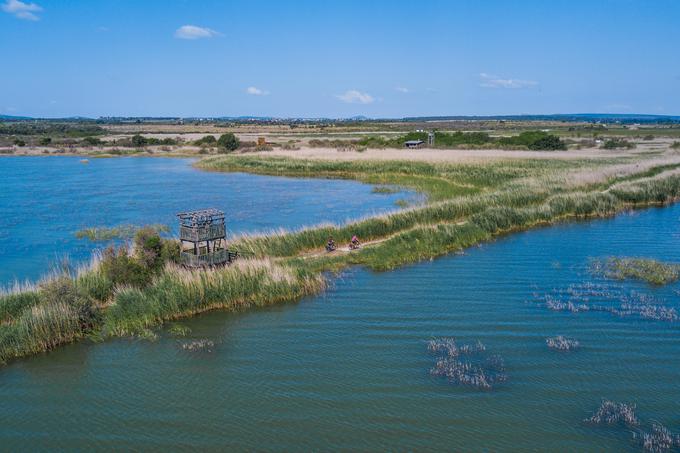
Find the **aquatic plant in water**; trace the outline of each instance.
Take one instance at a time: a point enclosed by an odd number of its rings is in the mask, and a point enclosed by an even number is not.
[[[657,260],[645,258],[629,258],[611,257],[604,260],[594,260],[591,264],[591,270],[594,274],[603,276],[607,278],[620,280],[631,279],[644,281],[650,284],[660,286],[675,282],[680,278],[680,264],[672,263],[668,263]]]
[[[486,356],[474,361],[471,357],[462,360],[462,356],[472,356],[485,353],[487,348],[479,341],[473,344],[466,344],[458,345],[454,338],[444,337],[430,340],[427,347],[428,351],[438,356],[434,366],[429,373],[434,376],[445,377],[450,383],[475,387],[480,389],[489,390],[499,383],[504,382],[507,378],[503,359],[497,355]]]
[[[630,427],[639,425],[639,421],[635,413],[636,406],[633,404],[619,403],[608,400],[603,400],[597,411],[590,417],[584,420],[585,422],[593,424],[615,425],[620,424]]]
[[[197,340],[193,340],[189,342],[181,343],[181,348],[186,351],[193,352],[199,352],[197,351],[206,352],[213,352],[215,344],[213,341],[206,339],[199,339]]]
[[[134,237],[137,231],[143,228],[148,228],[158,233],[166,233],[170,231],[170,226],[163,224],[155,224],[142,227],[128,224],[114,227],[92,227],[77,231],[74,235],[79,239],[88,239],[94,242],[103,241],[107,241],[115,239],[130,239]]]
[[[672,322],[680,320],[680,316],[676,308],[668,306],[662,301],[657,299],[650,295],[634,290],[628,290],[622,287],[606,284],[598,284],[591,282],[587,282],[580,284],[573,284],[563,289],[554,289],[549,293],[544,295],[534,292],[534,301],[553,311],[564,311],[573,313],[590,312],[605,312],[624,317],[637,317],[643,319]]]
[[[667,428],[661,424],[653,422],[650,431],[641,431],[634,434],[634,438],[640,441],[644,450],[653,453],[661,453],[670,451],[674,447],[680,447],[680,435],[675,435]]]
[[[174,324],[169,327],[168,332],[172,335],[176,337],[184,337],[188,335],[191,331],[192,330],[188,327],[180,324]]]
[[[619,425],[633,430],[633,439],[637,441],[642,447],[644,451],[655,453],[662,453],[671,451],[675,447],[680,447],[680,435],[673,434],[670,430],[663,425],[657,422],[652,422],[651,426],[648,430],[641,428],[642,424],[635,413],[636,406],[633,404],[619,403],[608,400],[603,400],[597,411],[590,417],[584,420],[587,423],[598,425]]]
[[[579,341],[572,338],[564,337],[566,336],[559,336],[546,338],[546,343],[549,348],[562,351],[568,351],[577,349],[580,345]]]

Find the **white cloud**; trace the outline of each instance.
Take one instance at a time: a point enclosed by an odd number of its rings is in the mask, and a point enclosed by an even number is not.
[[[35,13],[41,12],[44,9],[35,3],[25,3],[19,0],[6,0],[6,2],[1,6],[2,10],[21,19],[35,21],[39,20],[39,18]]]
[[[405,87],[396,87],[395,90],[401,93],[410,93],[410,89],[409,89]]]
[[[532,87],[538,85],[536,81],[507,78],[503,78],[485,73],[481,73],[479,74],[481,81],[480,86],[488,88],[496,88],[515,89]]]
[[[251,86],[246,89],[246,93],[251,95],[260,96],[265,96],[270,94],[268,91],[260,89],[256,87],[252,86]]]
[[[181,39],[193,40],[197,39],[217,37],[222,35],[221,33],[216,31],[209,28],[201,27],[193,25],[185,25],[178,28],[175,32],[174,37]]]
[[[371,104],[376,100],[368,93],[363,93],[357,90],[348,90],[343,94],[334,96],[338,99],[346,103]]]

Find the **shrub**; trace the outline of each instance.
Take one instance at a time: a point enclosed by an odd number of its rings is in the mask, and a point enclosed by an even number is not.
[[[145,268],[149,270],[156,270],[162,263],[161,258],[163,246],[163,242],[157,231],[152,228],[145,227],[138,230],[135,235],[134,242],[134,246],[135,256],[138,262]]]
[[[232,133],[226,133],[222,135],[217,141],[217,145],[222,148],[228,151],[234,151],[238,148],[240,143],[237,137]]]
[[[215,146],[217,143],[217,141],[213,135],[207,135],[193,142],[197,146]]]
[[[49,137],[42,137],[39,142],[40,145],[43,146],[47,146],[51,144],[52,143],[52,139]]]
[[[142,147],[147,146],[148,142],[146,138],[138,134],[136,134],[131,138],[131,142],[133,146],[138,147]]]
[[[89,136],[90,137],[86,137],[83,139],[83,143],[89,146],[94,146],[101,145],[102,141],[98,138],[97,137]]]
[[[440,146],[449,147],[463,145],[482,145],[491,142],[491,139],[487,133],[481,132],[476,132],[464,133],[459,131],[451,134],[436,132],[435,135],[435,146]],[[425,139],[427,138],[427,134],[425,134]]]
[[[672,149],[680,149],[680,141],[674,141],[672,145],[671,146]]]
[[[503,137],[497,140],[497,143],[503,146],[524,146],[532,150],[566,150],[566,144],[558,137],[543,131],[525,131],[516,136],[510,137]]]
[[[95,307],[93,299],[79,290],[76,286],[73,279],[67,274],[63,274],[57,278],[43,282],[40,286],[40,293],[41,305],[48,306],[58,306],[61,304],[68,306],[77,317],[79,321],[81,330],[88,331],[92,329],[98,320],[99,316],[99,310]]]
[[[635,147],[634,144],[624,139],[610,139],[606,140],[602,146],[603,149],[610,149],[608,150],[617,149],[622,149],[620,148],[631,149]]]
[[[117,249],[113,245],[104,250],[101,265],[102,272],[112,283],[115,286],[129,285],[130,286],[141,287],[147,284],[151,278],[149,272],[132,257],[130,257],[126,249],[122,247]]]
[[[18,138],[13,141],[14,144],[20,147],[22,147],[26,146],[26,142],[22,139],[18,139]]]

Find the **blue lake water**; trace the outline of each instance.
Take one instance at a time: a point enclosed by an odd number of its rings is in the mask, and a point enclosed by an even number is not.
[[[549,310],[544,303],[545,294],[553,297],[601,288],[616,296],[601,302],[617,305],[622,297],[653,298],[654,304],[679,309],[678,284],[656,289],[641,283],[607,281],[588,272],[589,260],[612,255],[643,256],[678,261],[680,256],[680,206],[651,209],[585,223],[569,223],[507,236],[454,255],[379,274],[356,268],[339,276],[325,294],[292,303],[238,313],[213,312],[180,322],[192,330],[187,339],[177,339],[163,331],[158,342],[119,339],[98,344],[80,343],[0,367],[0,450],[58,449],[103,450],[188,450],[509,451],[640,451],[626,427],[599,427],[583,423],[604,398],[637,404],[637,413],[646,428],[653,419],[680,433],[680,323],[613,314],[606,311],[566,312]],[[478,340],[504,359],[508,380],[489,392],[452,384],[428,374],[435,358],[427,352],[426,341],[435,336],[452,336],[464,344]],[[570,353],[547,349],[544,338],[563,334],[578,340],[582,347]],[[205,339],[215,342],[210,352],[186,352],[180,344],[193,339]]]
[[[259,232],[279,228],[297,228],[325,222],[342,222],[372,214],[396,209],[395,201],[402,198],[416,203],[420,198],[412,193],[374,194],[371,186],[352,181],[267,177],[237,173],[229,174],[199,171],[191,167],[190,159],[144,158],[92,159],[85,165],[76,157],[2,157],[0,164],[0,286],[5,286],[14,280],[37,279],[50,267],[68,257],[75,262],[87,260],[95,247],[103,246],[74,236],[77,231],[89,227],[113,227],[124,224],[167,224],[177,233],[177,212],[213,207],[226,211],[228,233]]]

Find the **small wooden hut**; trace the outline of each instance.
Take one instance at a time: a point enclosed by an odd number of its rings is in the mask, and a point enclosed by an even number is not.
[[[421,140],[410,140],[403,143],[405,147],[410,149],[414,149],[423,147],[425,141]]]
[[[182,264],[188,267],[202,267],[222,265],[233,261],[237,254],[226,249],[226,232],[224,212],[216,209],[204,209],[177,214],[180,224],[180,235],[181,247],[180,260]]]

